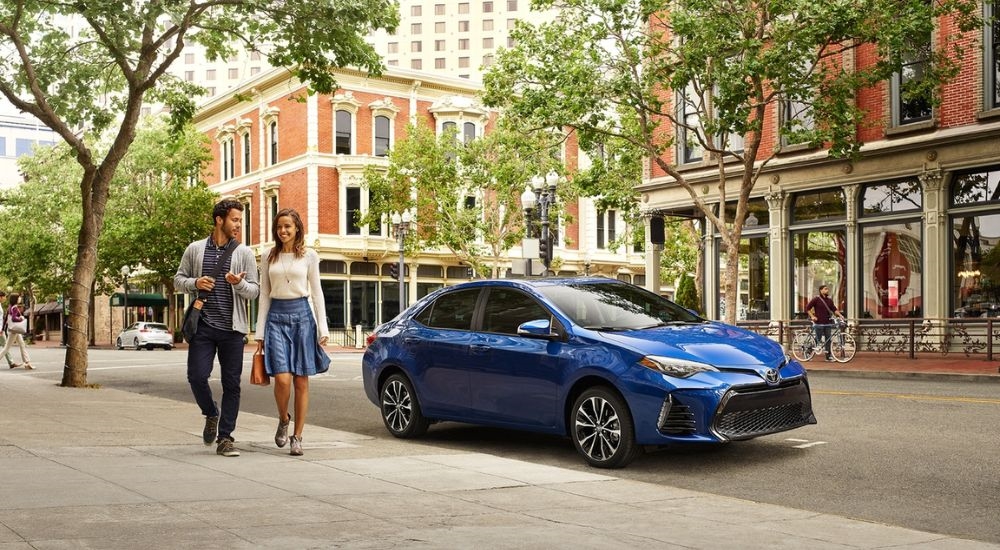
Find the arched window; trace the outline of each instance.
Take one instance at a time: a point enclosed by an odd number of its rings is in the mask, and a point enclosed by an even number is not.
[[[352,113],[346,110],[336,110],[334,154],[352,155],[353,116]]]
[[[380,157],[387,156],[391,146],[390,139],[390,119],[386,116],[380,115],[375,117],[374,151],[374,155]]]

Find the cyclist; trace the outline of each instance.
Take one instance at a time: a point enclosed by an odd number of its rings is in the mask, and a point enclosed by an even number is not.
[[[829,362],[834,360],[831,349],[831,339],[833,322],[835,317],[844,320],[833,301],[829,296],[829,286],[824,284],[819,287],[819,294],[807,304],[806,310],[813,323],[815,337],[817,342],[825,341],[825,360]]]

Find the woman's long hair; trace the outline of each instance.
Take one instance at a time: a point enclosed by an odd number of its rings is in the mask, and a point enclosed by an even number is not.
[[[293,249],[296,259],[305,255],[304,234],[304,226],[300,216],[296,210],[290,208],[286,208],[279,211],[274,218],[272,225],[272,237],[275,244],[270,253],[268,260],[269,264],[277,261],[282,248],[282,244],[278,235],[277,221],[282,217],[287,217],[291,218],[296,228],[296,234],[293,243]]]

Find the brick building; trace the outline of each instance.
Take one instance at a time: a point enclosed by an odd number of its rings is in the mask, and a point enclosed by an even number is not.
[[[370,328],[398,313],[399,284],[390,275],[391,265],[398,262],[398,244],[386,223],[379,227],[358,227],[353,214],[368,207],[368,189],[361,184],[366,166],[387,167],[386,154],[398,140],[405,139],[405,129],[411,120],[434,125],[437,132],[452,122],[465,134],[482,135],[490,130],[491,115],[476,99],[480,87],[475,81],[391,68],[379,79],[347,69],[336,74],[341,87],[334,95],[306,94],[306,88],[282,69],[270,70],[241,86],[202,105],[195,117],[195,125],[210,137],[214,160],[203,175],[211,188],[223,196],[233,197],[245,204],[243,240],[259,254],[270,245],[270,225],[275,211],[290,206],[301,213],[306,231],[306,243],[320,253],[322,280],[329,323],[333,329]],[[565,206],[574,223],[561,225],[555,252],[562,274],[599,274],[644,284],[643,254],[629,247],[610,250],[615,231],[626,231],[620,219],[616,229],[614,213],[598,213],[590,199]],[[405,258],[408,304],[439,287],[469,280],[469,269],[446,250],[425,250],[418,256]],[[578,168],[581,161],[570,143],[562,155],[570,171]],[[509,251],[510,258],[520,258],[519,248]]]
[[[825,150],[774,142],[779,113],[770,111],[762,151],[781,148],[751,193],[750,212],[740,246],[738,319],[790,319],[803,316],[803,308],[820,284],[830,284],[833,297],[850,318],[874,319],[975,317],[1000,315],[1000,171],[1000,27],[987,22],[980,33],[970,33],[960,75],[939,90],[942,100],[938,108],[919,98],[904,98],[900,92],[900,78],[919,78],[920,67],[857,95],[857,101],[868,111],[868,119],[857,130],[865,144],[858,159],[831,159]],[[666,214],[701,217],[691,206],[690,195],[654,168],[639,189],[646,208]],[[706,309],[710,317],[720,318],[725,256],[722,243],[710,226],[704,236]],[[718,177],[713,162],[684,149],[681,139],[671,158],[711,203]],[[934,34],[924,38],[931,46],[956,33],[951,20],[941,19]],[[863,67],[874,53],[869,48],[843,60]],[[983,7],[986,22],[993,18],[993,5]]]

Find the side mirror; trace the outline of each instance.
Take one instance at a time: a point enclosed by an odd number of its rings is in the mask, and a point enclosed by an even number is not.
[[[519,336],[550,339],[559,337],[559,335],[551,331],[551,327],[550,320],[546,319],[538,319],[523,323],[518,327],[517,332]]]

